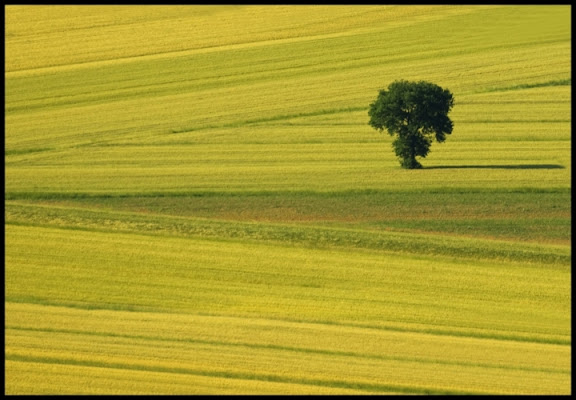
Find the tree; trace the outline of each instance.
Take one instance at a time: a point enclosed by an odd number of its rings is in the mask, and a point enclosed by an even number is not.
[[[369,125],[381,132],[386,129],[391,136],[396,135],[392,144],[403,168],[410,169],[423,168],[415,157],[426,157],[433,139],[441,143],[446,140],[446,135],[452,133],[453,123],[447,115],[454,103],[453,95],[447,90],[443,89],[437,85],[425,81],[413,82],[400,80],[392,83],[388,86],[388,90],[380,90],[377,99],[370,105],[369,114],[370,118]]]

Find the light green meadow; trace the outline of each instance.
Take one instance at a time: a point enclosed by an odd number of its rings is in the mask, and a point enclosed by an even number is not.
[[[571,388],[571,17],[570,6],[17,6],[5,6],[5,393],[15,394],[570,394]],[[380,90],[396,79],[431,81],[454,93],[453,132],[442,145],[434,142],[421,170],[402,170],[393,152],[390,137],[368,126],[368,107]]]

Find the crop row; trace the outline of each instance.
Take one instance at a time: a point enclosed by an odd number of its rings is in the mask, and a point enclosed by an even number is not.
[[[31,193],[141,194],[216,191],[335,191],[366,189],[425,190],[443,188],[483,188],[488,187],[506,189],[528,188],[568,188],[570,183],[570,142],[564,141],[535,142],[501,142],[497,144],[482,142],[471,148],[470,142],[449,142],[438,145],[424,162],[426,169],[410,172],[410,179],[406,179],[406,172],[399,168],[389,143],[327,144],[236,144],[228,146],[213,144],[182,146],[114,146],[16,154],[6,158],[6,194]]]
[[[570,274],[567,264],[555,266],[537,263],[426,256],[422,254],[395,254],[374,250],[337,247],[323,248],[286,243],[258,242],[240,237],[233,241],[216,237],[199,239],[145,233],[142,227],[139,233],[118,232],[112,221],[102,220],[100,224],[109,227],[106,232],[6,225],[6,301],[116,310],[183,312],[270,317],[310,321],[352,322],[374,326],[402,323],[415,323],[438,333],[464,336],[502,338],[560,344],[569,342]],[[407,241],[416,239],[410,235],[405,235]]]
[[[414,351],[424,348],[423,343],[435,348],[441,347],[444,341],[429,335],[400,336],[395,333],[381,332],[366,334],[364,329],[350,329],[344,334],[320,327],[310,326],[307,335],[299,335],[299,339],[323,338],[339,347],[348,340],[365,340],[359,352],[349,352],[288,347],[237,342],[197,340],[191,332],[175,340],[125,336],[84,334],[74,331],[10,329],[7,334],[8,343],[7,360],[41,364],[46,366],[55,365],[72,369],[71,375],[82,375],[84,367],[97,367],[115,370],[119,380],[128,380],[132,371],[186,375],[189,379],[188,385],[195,386],[197,377],[227,378],[232,381],[243,380],[287,383],[292,384],[283,390],[301,391],[300,385],[307,386],[306,391],[321,392],[328,388],[350,389],[360,392],[401,392],[411,394],[514,393],[509,383],[519,380],[533,382],[526,387],[534,393],[559,393],[558,388],[566,389],[569,371],[557,361],[569,359],[569,350],[565,347],[526,344],[522,346],[525,359],[520,361],[507,359],[507,364],[479,362],[477,356],[492,349],[489,341],[475,340],[462,340],[454,344],[450,355],[465,360],[444,362],[441,357]],[[271,322],[265,327],[261,326],[252,333],[256,337],[278,337],[286,328],[303,329],[298,323],[288,327]],[[527,358],[534,364],[543,363],[542,350],[558,363],[554,368],[541,367],[538,371],[522,367]],[[401,354],[380,356],[374,353],[374,347],[396,349],[401,348],[412,349]],[[420,376],[430,376],[435,369],[443,371],[425,384],[420,381]],[[501,353],[516,353],[514,347],[503,343]],[[154,393],[162,389],[161,380],[158,387],[147,387]],[[121,319],[124,313],[112,313],[109,317]],[[131,329],[145,328],[140,324],[131,324]],[[204,317],[208,322],[208,327],[216,330],[218,326],[209,326],[211,318]],[[269,388],[251,388],[259,393]],[[137,393],[142,393],[143,388],[132,388]],[[147,323],[149,330],[157,324]],[[335,379],[342,371],[346,376]],[[189,318],[194,324],[199,318]],[[212,392],[218,393],[218,388],[211,388]],[[252,325],[248,319],[243,325]]]
[[[365,31],[377,28],[390,30],[402,24],[402,18],[409,18],[414,15],[423,19],[437,20],[451,14],[456,15],[473,11],[468,9],[424,7],[412,9],[392,7],[362,8],[346,6],[334,7],[317,6],[307,7],[276,6],[272,7],[188,7],[149,7],[138,10],[131,7],[94,7],[37,8],[32,19],[26,9],[9,6],[7,14],[10,62],[8,71],[47,67],[54,65],[78,64],[133,57],[162,58],[166,54],[209,52],[225,47],[257,47],[262,43],[272,43],[308,40],[319,36],[338,37],[358,30]],[[62,48],[58,40],[47,46],[41,40],[48,35],[57,38],[68,38],[67,46]],[[18,24],[23,17],[29,18],[26,26],[30,26],[35,35]],[[93,53],[73,51],[88,45],[93,49]],[[166,24],[170,24],[171,29],[166,31]],[[54,49],[64,50],[55,54]]]

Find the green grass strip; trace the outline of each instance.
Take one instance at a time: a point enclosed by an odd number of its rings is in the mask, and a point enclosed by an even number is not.
[[[557,246],[467,238],[399,232],[369,231],[365,230],[269,223],[239,222],[168,216],[155,214],[143,214],[127,212],[115,212],[83,209],[14,204],[5,204],[5,224],[33,226],[47,226],[69,229],[92,230],[105,232],[132,233],[231,240],[269,242],[282,245],[302,245],[320,248],[341,247],[370,249],[422,256],[447,256],[471,259],[479,259],[529,262],[568,265],[571,260],[570,249],[565,246]]]
[[[291,119],[324,115],[353,112],[367,110],[367,107],[347,107],[345,108],[326,109],[309,112],[286,114],[281,114],[268,117],[252,119],[224,124],[180,128],[178,129],[172,129],[172,133],[182,133],[208,129],[225,128],[235,128],[244,126],[257,124]]]
[[[490,88],[481,92],[491,92],[506,91],[528,89],[541,87],[560,86],[571,86],[571,78],[566,79],[558,80],[553,80],[544,82],[529,84],[522,84],[510,86],[494,88]]]
[[[561,187],[539,188],[534,187],[494,188],[445,187],[418,189],[353,189],[337,191],[291,190],[269,190],[253,191],[247,190],[237,191],[215,190],[164,191],[158,192],[153,191],[137,192],[57,192],[37,191],[9,192],[5,193],[5,200],[53,200],[76,199],[98,199],[121,198],[132,198],[136,197],[149,198],[186,197],[241,196],[297,196],[342,197],[354,195],[382,195],[392,193],[399,194],[403,193],[424,195],[429,194],[496,194],[519,193],[571,193],[571,188]],[[427,169],[434,169],[433,166]],[[553,168],[545,165],[544,167]]]

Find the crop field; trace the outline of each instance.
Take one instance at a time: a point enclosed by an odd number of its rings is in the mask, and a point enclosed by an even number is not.
[[[5,394],[571,394],[571,6],[422,6],[175,6],[8,6],[5,14]],[[389,137],[368,126],[368,107],[381,90],[397,79],[430,81],[454,93],[453,132],[444,143],[434,143],[420,170],[401,169]]]

